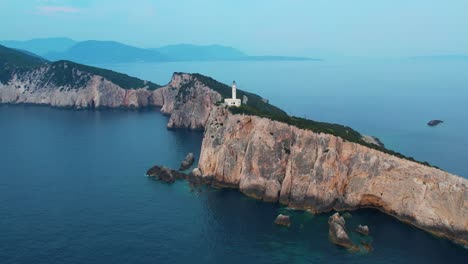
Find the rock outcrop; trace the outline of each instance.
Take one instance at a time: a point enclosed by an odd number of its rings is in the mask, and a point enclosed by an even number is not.
[[[316,133],[264,118],[244,115],[234,115],[222,106],[213,109],[206,127],[199,164],[204,177],[219,185],[239,188],[245,195],[270,202],[278,202],[293,208],[308,210],[319,213],[333,210],[351,210],[361,208],[376,208],[403,221],[430,232],[468,245],[468,180],[440,170],[407,160],[402,159],[328,134]]]
[[[357,249],[357,248],[354,244],[349,237],[348,232],[347,234],[345,223],[346,225],[345,219],[337,213],[336,213],[331,216],[330,217],[328,221],[329,227],[329,238],[331,242],[340,246],[353,250]]]
[[[181,163],[179,170],[179,171],[183,171],[186,170],[192,166],[194,162],[195,158],[195,157],[193,153],[189,153]]]
[[[427,125],[433,127],[438,125],[444,122],[441,120],[432,120],[428,122]]]
[[[203,130],[208,119],[210,113],[216,103],[222,100],[222,96],[217,92],[213,90],[201,81],[197,79],[194,75],[181,73],[175,73],[172,78],[171,82],[166,86],[162,88],[165,94],[169,94],[171,96],[166,96],[162,110],[163,113],[170,113],[170,118],[167,127],[170,128],[188,128],[194,130]]]
[[[279,214],[275,220],[274,224],[288,227],[291,225],[290,217],[286,215],[280,214]]]
[[[378,138],[373,136],[364,135],[362,138],[365,142],[371,144],[375,145],[379,147],[385,147],[384,143]]]
[[[187,175],[183,173],[181,173],[175,170],[173,170],[163,166],[158,166],[156,165],[149,169],[146,174],[147,176],[156,178],[158,180],[168,183],[173,183],[178,179],[186,179]]]
[[[364,226],[362,225],[358,225],[357,229],[356,227],[356,232],[357,232],[365,236],[369,235],[369,227],[364,225]]]

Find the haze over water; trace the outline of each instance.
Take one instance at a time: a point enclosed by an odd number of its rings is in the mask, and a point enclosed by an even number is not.
[[[162,84],[168,83],[173,72],[198,72],[230,85],[236,79],[239,89],[256,93],[270,100],[271,103],[285,110],[290,114],[315,120],[347,125],[364,134],[372,135],[381,139],[387,147],[422,161],[426,161],[447,171],[468,178],[468,168],[465,163],[468,159],[468,142],[466,138],[468,128],[468,61],[458,60],[436,61],[402,59],[404,60],[347,60],[284,62],[188,62],[166,63],[142,63],[103,65],[98,65]],[[433,119],[441,119],[445,122],[437,127],[427,127],[427,122]]]

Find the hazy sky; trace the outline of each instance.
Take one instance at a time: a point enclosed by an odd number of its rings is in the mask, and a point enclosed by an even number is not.
[[[22,40],[31,38],[64,36],[79,40],[95,39],[102,40],[114,40],[142,47],[157,47],[162,45],[181,43],[208,44],[221,44],[237,47],[248,53],[258,55],[278,54],[285,55],[310,55],[326,53],[332,53],[356,56],[401,56],[447,54],[468,54],[468,0],[0,0],[0,40],[15,39]]]

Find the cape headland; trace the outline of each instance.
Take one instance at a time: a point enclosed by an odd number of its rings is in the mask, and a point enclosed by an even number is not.
[[[237,89],[237,96],[243,100],[241,107],[227,107],[221,102],[231,96],[231,87],[199,74],[175,73],[169,83],[163,86],[111,71],[66,61],[50,62],[34,56],[0,46],[0,103],[19,104],[37,104],[80,109],[160,107],[162,113],[169,115],[168,128],[185,128],[205,131],[197,172],[193,176],[217,186],[236,188],[248,196],[268,202],[277,202],[296,209],[309,210],[316,213],[364,208],[376,208],[405,222],[434,234],[468,246],[468,180],[385,148],[379,140],[372,140],[349,127],[288,116],[286,112],[270,104],[260,96]]]

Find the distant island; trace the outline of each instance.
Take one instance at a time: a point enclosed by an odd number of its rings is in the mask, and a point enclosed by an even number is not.
[[[51,61],[68,60],[80,63],[96,64],[115,63],[148,62],[198,61],[291,61],[320,60],[306,57],[280,56],[251,56],[235,48],[221,45],[200,45],[184,44],[170,45],[157,48],[150,48],[148,49],[136,47],[113,41],[103,41],[91,40],[78,42],[68,38],[46,38],[42,39],[35,39],[24,41],[0,41],[1,45],[11,48],[35,54],[43,58]]]
[[[444,54],[446,55],[442,55],[422,56],[414,56],[410,57],[411,60],[430,61],[468,61],[468,55],[458,54]]]

